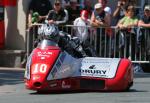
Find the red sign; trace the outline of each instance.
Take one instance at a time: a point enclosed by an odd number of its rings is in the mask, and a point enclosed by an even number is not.
[[[4,0],[0,0],[0,6],[4,6]]]
[[[5,6],[16,6],[17,4],[17,0],[4,0]]]
[[[5,32],[4,21],[0,21],[0,49],[3,49],[4,48],[5,38]]]

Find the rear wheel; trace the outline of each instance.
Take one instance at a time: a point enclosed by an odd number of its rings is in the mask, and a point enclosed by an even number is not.
[[[130,82],[125,90],[125,91],[129,91],[130,89],[133,85],[133,81],[131,82]]]

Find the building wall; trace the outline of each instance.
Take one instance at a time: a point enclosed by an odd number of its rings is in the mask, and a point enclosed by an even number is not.
[[[19,49],[23,50],[25,49],[26,39],[26,34],[25,36],[26,28],[26,15],[28,6],[28,2],[29,4],[30,0],[18,0],[18,2],[17,6],[13,7],[7,6],[5,9],[5,27],[6,35],[5,33],[6,40],[5,45],[6,49],[16,49],[21,50]]]
[[[5,12],[5,22],[6,26],[5,24],[6,30],[6,48],[11,49],[18,49],[25,50],[26,38],[26,16],[28,8],[28,5],[31,0],[18,0],[18,3],[16,7],[6,7]],[[117,0],[109,0],[109,1],[108,5],[112,8],[112,12],[113,12],[116,6],[116,4]],[[93,1],[93,5],[98,1],[96,0],[91,0]],[[51,0],[52,2],[55,0]],[[144,2],[146,0],[142,0]],[[138,0],[140,1],[142,1],[140,0]]]

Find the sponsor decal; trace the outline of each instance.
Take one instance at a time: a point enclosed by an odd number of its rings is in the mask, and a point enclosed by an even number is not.
[[[68,73],[71,69],[70,65],[63,65],[61,70],[60,73],[63,74]]]
[[[90,74],[95,75],[93,74],[98,75],[106,75],[106,72],[108,71],[104,70],[92,70],[84,69],[86,70],[81,70],[79,71],[83,74]]]
[[[56,64],[56,67],[59,69],[61,65],[61,62],[58,60]]]
[[[83,60],[82,63],[95,63],[93,64],[97,63],[95,64],[99,63],[108,64],[111,62],[107,60],[101,60],[89,59],[85,59],[87,60]]]
[[[91,69],[96,69],[95,65],[92,65],[88,68]]]
[[[39,75],[35,75],[34,77],[33,75],[33,80],[37,80],[41,78],[40,77]]]
[[[52,87],[57,87],[58,86],[58,82],[56,81],[51,81],[50,80],[49,85],[52,89]]]
[[[54,78],[57,72],[56,66],[51,72],[52,78]]]
[[[48,52],[46,51],[44,52],[39,52],[36,54],[40,57],[50,57],[50,55],[54,54],[52,52]]]
[[[45,64],[39,64],[41,63],[37,64],[33,64],[32,69],[32,74],[43,73],[43,74],[46,73],[46,72],[48,68],[49,67]]]
[[[61,66],[61,62],[58,60],[53,69],[51,72],[52,77],[55,78],[57,73]]]
[[[45,57],[41,57],[41,60],[47,59]]]
[[[106,69],[104,70],[97,69],[95,65],[91,65],[91,67],[90,65],[88,69],[80,69],[80,71],[79,72],[83,75],[92,76],[90,75],[94,76],[92,75],[97,76],[106,76],[107,69],[106,71]]]
[[[54,83],[50,84],[50,86],[51,88],[56,87],[57,87],[57,83]]]
[[[66,56],[66,53],[64,51],[60,57],[60,61],[63,62]]]
[[[80,73],[75,75],[85,76],[94,77],[110,78],[114,78],[116,73],[117,73],[118,63],[119,65],[120,59],[116,58],[86,58],[82,60],[81,64],[81,68],[77,70],[79,71],[76,73]]]
[[[69,82],[62,81],[62,87],[63,89],[67,89],[71,88],[71,86]]]

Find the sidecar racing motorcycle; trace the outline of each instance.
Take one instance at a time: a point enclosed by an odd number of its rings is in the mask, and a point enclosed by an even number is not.
[[[24,77],[25,85],[27,89],[34,90],[39,92],[50,91],[48,92],[55,91],[117,91],[122,91],[129,90],[130,88],[133,84],[133,69],[131,61],[127,59],[119,58],[111,58],[89,57],[82,57],[78,58],[63,50],[59,47],[57,42],[51,40],[46,38],[46,39],[41,40],[41,41],[38,45],[32,52],[28,58]]]

